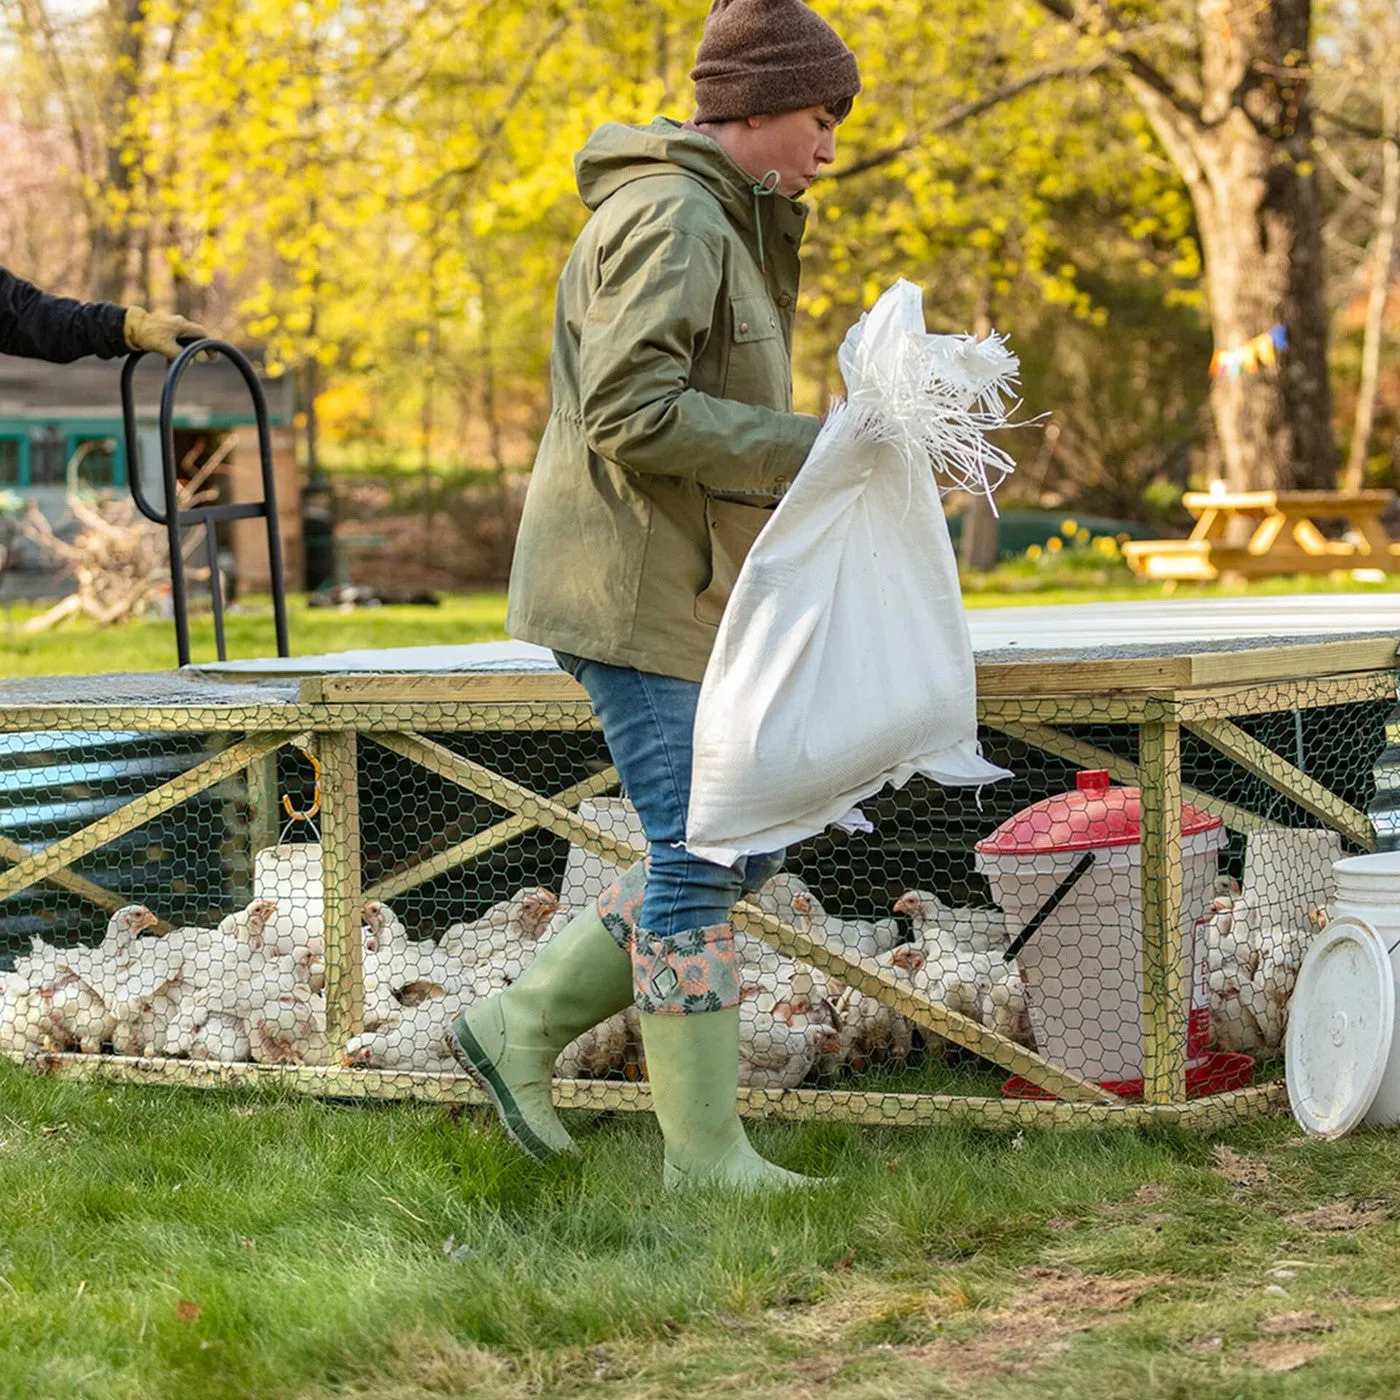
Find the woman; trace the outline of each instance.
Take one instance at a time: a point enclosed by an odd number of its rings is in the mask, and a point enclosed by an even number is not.
[[[701,682],[721,615],[746,553],[815,441],[820,421],[791,411],[791,340],[806,208],[795,200],[835,156],[835,130],[861,87],[855,58],[827,23],[799,0],[715,0],[693,70],[698,111],[693,122],[602,126],[576,158],[579,191],[591,214],[558,285],[552,369],[553,411],[535,463],[512,570],[507,628],[514,636],[550,647],[589,693],[615,764],[648,837],[649,857],[553,939],[510,990],[461,1014],[449,1039],[457,1058],[490,1094],[514,1139],[537,1158],[574,1148],[550,1104],[553,1059],[574,1037],[635,1001],[639,1008],[655,1112],[664,1136],[666,1184],[796,1185],[805,1179],[767,1162],[750,1147],[736,1110],[740,994],[730,907],[778,868],[781,852],[726,869],[684,851],[693,723]]]

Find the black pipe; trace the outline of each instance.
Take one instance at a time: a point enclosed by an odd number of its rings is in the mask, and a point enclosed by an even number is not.
[[[1088,851],[1075,864],[1052,893],[1027,923],[1020,933],[1011,943],[1003,955],[1004,964],[1012,961],[1079,881],[1095,864],[1095,855]]]

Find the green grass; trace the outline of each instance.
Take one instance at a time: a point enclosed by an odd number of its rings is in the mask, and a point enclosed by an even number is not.
[[[302,596],[288,600],[292,655],[365,648],[474,643],[504,638],[505,596],[501,591],[445,596],[440,607],[407,606],[339,612],[307,607]],[[103,630],[86,620],[71,621],[47,633],[23,634],[20,626],[40,609],[12,604],[0,607],[0,676],[58,675],[118,671],[161,671],[175,667],[174,625],[170,620],[146,619]],[[1162,596],[1160,585],[1142,582],[1070,587],[1060,575],[1026,578],[1011,574],[972,576],[964,582],[964,601],[969,610],[993,607],[1144,600]],[[1394,592],[1400,583],[1364,584],[1341,574],[1325,577],[1278,578],[1242,587],[1215,585],[1184,588],[1175,596],[1284,595],[1305,592]],[[266,599],[252,599],[227,620],[227,651],[232,658],[275,655],[271,608]],[[196,662],[215,658],[212,624],[206,616],[191,621],[192,654]]]
[[[307,607],[301,596],[288,599],[291,654],[302,655],[349,649],[471,643],[504,638],[505,596],[503,592],[445,596],[441,606],[400,606],[342,612]],[[0,676],[58,675],[115,671],[157,671],[173,669],[176,664],[175,629],[171,620],[145,619],[102,630],[86,619],[66,623],[48,632],[25,635],[19,626],[39,609],[15,607],[0,613]],[[230,657],[275,656],[276,648],[270,601],[255,598],[226,619],[227,652]],[[216,655],[212,623],[206,616],[191,619],[191,648],[194,661],[213,660]]]
[[[426,1105],[343,1106],[276,1097],[64,1083],[0,1065],[0,1394],[58,1400],[427,1400],[427,1396],[522,1397],[840,1396],[973,1395],[990,1400],[1128,1397],[1375,1397],[1400,1389],[1400,1285],[1395,1276],[1396,1222],[1325,1233],[1288,1217],[1341,1199],[1395,1196],[1400,1138],[1369,1130],[1336,1145],[1306,1142],[1285,1122],[1254,1124],[1228,1136],[1233,1149],[1269,1164],[1266,1183],[1240,1188],[1212,1167],[1212,1139],[1165,1132],[1049,1134],[757,1124],[758,1146],[788,1165],[838,1178],[812,1194],[753,1200],[666,1197],[659,1189],[659,1141],[650,1117],[575,1117],[583,1158],[542,1169],[521,1159],[489,1121]]]

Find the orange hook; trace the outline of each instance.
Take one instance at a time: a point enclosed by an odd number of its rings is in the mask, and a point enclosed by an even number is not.
[[[295,811],[289,794],[282,794],[282,807],[290,821],[303,822],[313,820],[320,812],[322,801],[321,774],[322,768],[320,761],[304,748],[300,750],[312,766],[314,777],[314,790],[312,806],[307,812]]]

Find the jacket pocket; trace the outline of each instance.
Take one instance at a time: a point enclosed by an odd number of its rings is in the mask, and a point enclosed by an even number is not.
[[[710,553],[710,576],[707,585],[696,597],[694,613],[697,620],[709,626],[718,626],[747,554],[772,514],[772,506],[754,506],[709,496],[705,500],[705,521]]]
[[[776,310],[768,296],[760,294],[730,297],[731,330],[726,352],[722,393],[727,398],[780,410],[789,404],[791,370],[788,348]]]
[[[732,296],[730,300],[734,344],[741,344],[780,338],[780,329],[776,312],[769,298],[765,295]]]

